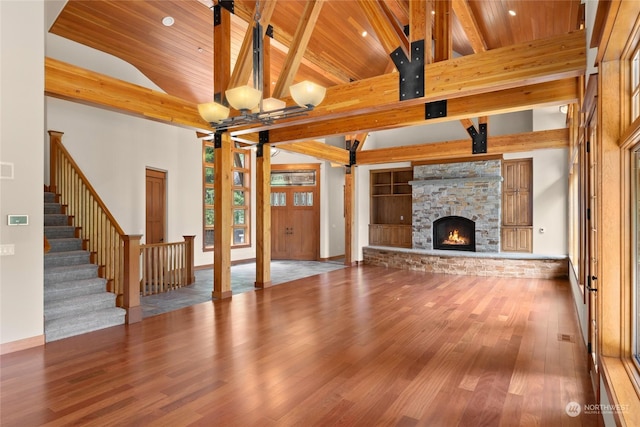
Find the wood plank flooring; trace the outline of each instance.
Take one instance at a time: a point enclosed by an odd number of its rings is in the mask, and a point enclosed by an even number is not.
[[[596,426],[599,415],[568,416],[565,410],[567,403],[595,404],[588,377],[586,351],[579,334],[568,281],[560,280],[493,278],[429,274],[362,265],[335,271],[258,291],[235,295],[230,300],[209,302],[145,319],[142,323],[116,327],[1,356],[1,426],[65,426],[69,425],[168,426],[418,426]]]

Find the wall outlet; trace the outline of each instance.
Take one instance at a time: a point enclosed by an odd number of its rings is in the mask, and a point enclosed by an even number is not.
[[[0,256],[16,255],[15,254],[15,245],[13,244],[6,244],[4,245],[0,245]]]

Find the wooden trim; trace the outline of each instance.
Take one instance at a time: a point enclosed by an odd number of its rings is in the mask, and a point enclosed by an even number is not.
[[[613,414],[616,421],[617,425],[630,426],[636,426],[640,425],[640,404],[638,388],[636,383],[630,380],[629,374],[625,368],[625,363],[622,359],[615,357],[601,357],[600,362],[601,372],[603,376],[603,380],[611,405],[621,405],[624,410],[617,411]]]
[[[40,346],[44,346],[45,342],[45,338],[44,333],[43,335],[39,335],[6,343],[0,344],[0,355],[3,355],[36,347]]]

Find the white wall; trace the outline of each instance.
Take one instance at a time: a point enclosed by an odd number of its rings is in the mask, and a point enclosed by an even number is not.
[[[43,188],[44,68],[44,3],[40,1],[0,1],[0,161],[13,164],[14,179],[0,179],[0,245],[15,245],[15,255],[0,257],[0,344],[43,336]],[[29,216],[29,226],[7,226],[8,214],[24,214]]]

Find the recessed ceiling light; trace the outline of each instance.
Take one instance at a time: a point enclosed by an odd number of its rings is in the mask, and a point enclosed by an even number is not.
[[[362,31],[361,35],[363,36],[361,37],[366,37],[368,33],[366,32],[368,31]]]
[[[172,26],[175,22],[175,20],[174,18],[170,16],[167,16],[162,19],[162,23],[163,25],[168,27]]]
[[[512,16],[516,16],[516,12],[513,10],[509,10],[508,13]]]
[[[433,15],[435,15],[435,10],[432,10],[431,13]]]

